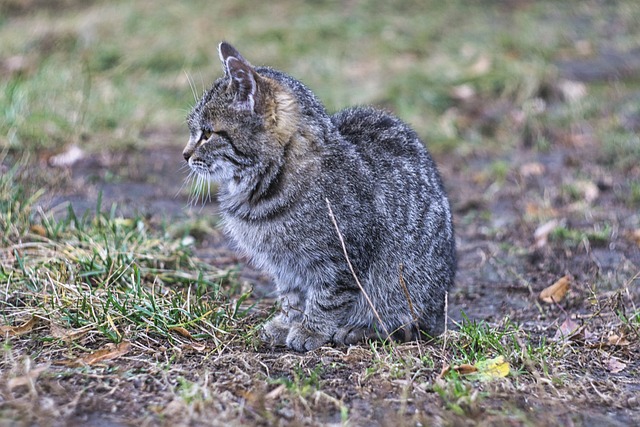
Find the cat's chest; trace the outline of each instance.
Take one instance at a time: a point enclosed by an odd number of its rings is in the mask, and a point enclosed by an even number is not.
[[[241,251],[245,253],[249,256],[261,267],[267,267],[275,263],[288,263],[290,258],[294,257],[293,253],[291,239],[295,240],[295,236],[292,232],[291,227],[287,227],[286,223],[282,222],[268,221],[247,221],[231,216],[226,216],[224,219],[224,229]]]

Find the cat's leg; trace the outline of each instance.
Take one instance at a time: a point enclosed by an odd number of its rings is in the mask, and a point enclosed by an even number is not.
[[[293,324],[286,339],[286,345],[294,350],[302,352],[312,350],[333,341],[333,337],[340,332],[342,327],[346,324],[356,302],[358,294],[349,283],[339,283],[329,285],[317,286],[307,293],[305,312],[302,322]]]
[[[304,297],[302,293],[298,291],[289,291],[280,297],[281,311],[272,319],[264,325],[262,332],[262,339],[274,346],[285,346],[288,335],[292,326],[301,322],[303,318],[304,308]]]

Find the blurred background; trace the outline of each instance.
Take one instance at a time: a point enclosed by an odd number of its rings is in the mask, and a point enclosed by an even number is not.
[[[484,150],[524,143],[545,149],[559,132],[566,138],[587,133],[603,141],[608,154],[636,148],[640,116],[637,84],[640,78],[640,7],[636,1],[390,1],[362,0],[326,1],[147,1],[1,0],[0,19],[0,148],[12,151],[55,152],[72,143],[89,152],[153,147],[161,143],[179,147],[186,139],[184,116],[198,95],[222,72],[215,51],[220,40],[230,41],[254,64],[281,68],[309,85],[331,112],[352,104],[373,104],[393,110],[417,129],[435,152]]]

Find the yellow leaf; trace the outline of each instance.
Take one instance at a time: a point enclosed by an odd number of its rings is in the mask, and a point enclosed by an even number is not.
[[[543,302],[550,303],[558,302],[564,298],[566,294],[569,289],[571,281],[571,277],[569,275],[565,275],[554,283],[554,284],[546,288],[540,293],[539,297]]]
[[[499,378],[506,377],[510,371],[510,364],[506,361],[505,361],[503,356],[499,356],[495,358],[477,362],[475,365],[478,371],[468,376],[481,381],[490,381]]]
[[[454,371],[465,378],[473,380],[488,381],[507,376],[510,371],[510,367],[509,363],[505,361],[503,356],[499,356],[495,358],[477,362],[473,365],[465,364],[451,366],[449,365],[445,366],[440,374],[439,378],[444,378],[449,372]]]

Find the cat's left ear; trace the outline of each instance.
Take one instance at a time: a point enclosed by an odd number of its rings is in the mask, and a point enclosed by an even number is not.
[[[225,74],[231,78],[231,83],[235,92],[234,99],[234,107],[240,110],[251,111],[256,111],[258,92],[258,76],[250,63],[232,46],[226,42],[222,42],[219,46],[219,55],[222,62]]]

